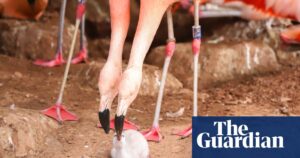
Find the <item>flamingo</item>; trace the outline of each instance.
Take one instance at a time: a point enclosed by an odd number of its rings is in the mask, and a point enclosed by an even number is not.
[[[33,19],[37,20],[41,17],[45,10],[47,6],[48,2],[48,0],[20,0],[16,1],[10,0],[0,0],[0,16],[13,18],[22,19]]]
[[[113,143],[111,153],[111,157],[114,158],[149,158],[150,156],[149,151],[149,147],[147,141],[142,134],[137,131],[133,130],[126,130],[122,135],[122,137],[117,137],[117,134],[113,139]]]
[[[225,17],[232,16],[241,17],[245,19],[256,20],[263,20],[270,19],[271,22],[274,17],[281,18],[289,18],[293,20],[300,21],[300,14],[299,9],[300,5],[300,1],[294,0],[281,1],[271,0],[254,0],[256,1],[248,0],[203,0],[202,3],[210,2],[227,8],[227,7],[231,8],[230,10],[226,9],[210,10],[200,10],[200,18],[221,17]],[[296,25],[286,29],[281,32],[281,38],[285,43],[292,44],[300,44],[300,26]],[[194,12],[194,8],[195,7],[191,6],[190,0],[182,0],[180,4],[179,4],[182,8],[187,9],[191,12]],[[268,21],[267,26],[268,32],[271,27],[271,23]],[[273,37],[270,33],[269,34]]]
[[[140,13],[139,20],[136,33],[134,38],[129,61],[126,70],[122,73],[122,55],[123,47],[128,30],[130,18],[130,0],[125,0],[121,1],[115,0],[110,0],[111,26],[112,27],[111,42],[108,59],[101,71],[98,84],[100,93],[99,118],[101,124],[105,132],[108,133],[111,127],[110,114],[111,106],[114,98],[118,95],[118,104],[114,121],[113,122],[117,135],[121,135],[123,130],[126,125],[125,118],[128,108],[137,96],[140,86],[142,78],[143,62],[153,40],[153,39],[163,15],[170,6],[179,0],[141,0]],[[175,48],[175,41],[170,39],[168,43],[171,52],[173,52]],[[200,39],[194,39],[194,46],[195,50],[198,50],[200,46]],[[199,26],[197,26],[195,34],[199,36]],[[159,95],[162,95],[162,88],[160,88],[160,93]],[[200,0],[194,0],[199,4]],[[166,74],[167,69],[162,73]],[[169,34],[173,34],[170,31]],[[157,98],[162,98],[161,96]]]
[[[171,7],[170,7],[167,12],[168,30],[168,37],[166,49],[166,55],[161,82],[157,100],[154,118],[152,126],[149,130],[142,132],[144,136],[145,136],[147,140],[157,142],[161,141],[162,137],[160,133],[159,122],[160,111],[163,98],[164,87],[167,75],[168,68],[172,57],[175,50],[175,41],[172,16],[172,11]],[[198,106],[197,100],[198,98],[198,60],[200,51],[201,39],[201,27],[199,24],[199,7],[200,1],[194,1],[194,5],[196,9],[194,13],[195,13],[195,23],[193,27],[193,41],[192,45],[194,57],[194,72],[193,103],[193,116],[197,116],[198,110],[197,112]],[[186,135],[191,132],[191,126],[189,126],[189,127],[181,132],[180,132],[176,135]]]
[[[42,113],[46,115],[55,119],[60,122],[65,121],[73,121],[78,120],[77,116],[67,110],[62,104],[63,95],[67,79],[70,66],[70,63],[77,64],[87,59],[87,53],[85,45],[84,29],[84,25],[83,20],[84,22],[85,4],[85,0],[78,0],[78,3],[76,13],[76,24],[71,46],[65,72],[58,99],[55,105],[49,108],[42,111]],[[0,14],[5,17],[8,17],[22,19],[33,19],[38,20],[41,16],[46,8],[49,0],[20,0],[16,1],[10,0],[0,0]],[[34,63],[42,66],[51,67],[60,65],[65,62],[62,57],[62,39],[64,20],[65,9],[67,0],[63,0],[60,16],[60,22],[58,40],[58,45],[56,59],[52,61],[47,62],[39,60]],[[71,61],[75,45],[76,39],[77,34],[80,23],[81,23],[81,27],[80,50],[81,50],[75,58]]]
[[[167,74],[170,62],[175,50],[176,41],[175,39],[173,25],[172,11],[171,6],[167,11],[167,15],[168,33],[168,38],[166,48],[166,53],[165,51],[166,56],[164,65],[163,70],[161,82],[157,100],[154,118],[152,126],[153,127],[148,130],[143,132],[143,134],[147,140],[151,141],[155,141],[158,142],[162,139],[162,135],[160,133],[159,123],[159,119],[162,101],[163,100],[163,96],[164,88],[167,76]]]
[[[85,6],[86,0],[79,0],[78,3],[76,13],[76,21],[75,28],[72,40],[71,46],[69,52],[68,59],[66,63],[66,66],[62,82],[60,89],[59,95],[57,100],[55,104],[49,108],[46,109],[42,111],[43,114],[56,120],[60,123],[62,123],[64,121],[77,121],[78,119],[78,117],[74,114],[68,111],[62,103],[63,99],[63,96],[67,81],[69,71],[70,67],[72,61],[71,60],[74,52],[76,41],[77,36],[79,29],[80,24],[82,21],[83,17],[85,13]]]
[[[46,67],[52,67],[64,65],[65,61],[63,58],[63,39],[64,21],[65,13],[67,2],[67,0],[63,0],[61,6],[59,24],[58,36],[57,41],[57,46],[55,58],[53,60],[47,61],[39,59],[34,62],[35,65]],[[82,62],[86,62],[88,57],[88,52],[86,46],[86,39],[84,34],[85,26],[85,22],[84,24],[85,19],[85,15],[83,15],[81,19],[80,36],[80,51],[72,61],[71,63],[73,64],[77,64]]]
[[[150,130],[143,132],[143,133],[147,140],[159,142],[162,138],[159,129],[159,117],[161,105],[163,97],[164,86],[170,61],[175,49],[175,41],[171,9],[171,5],[178,0],[141,0],[140,16],[136,33],[134,39],[129,62],[126,70],[122,74],[122,55],[123,47],[128,29],[130,17],[129,12],[130,4],[129,0],[120,1],[114,0],[110,0],[110,7],[112,26],[111,42],[109,54],[107,61],[100,73],[99,82],[100,99],[99,112],[99,120],[105,132],[108,133],[113,123],[118,137],[122,136],[122,132],[125,127],[132,126],[135,124],[125,120],[125,118],[128,108],[137,96],[142,78],[142,67],[145,56],[149,48],[163,15],[167,9],[168,27],[168,38],[166,49],[166,57],[157,101],[155,114],[152,128]],[[201,38],[201,29],[199,23],[199,17],[198,12],[195,12],[195,23],[193,30],[194,39],[192,44],[194,56],[194,115],[197,116],[197,112],[198,70],[198,59],[200,50]],[[112,101],[118,94],[118,104],[114,121],[109,120]],[[199,8],[200,0],[194,0],[197,9]]]
[[[258,1],[238,0],[211,0],[211,2],[224,5],[235,8],[239,9],[239,11],[226,10],[222,12],[206,11],[200,12],[200,17],[203,18],[211,17],[232,16],[237,16],[242,17],[248,19],[256,20],[260,20],[269,18],[273,16],[285,16],[291,18],[297,18],[298,16],[296,10],[291,10],[290,13],[283,12],[279,13],[279,11],[275,9],[273,11],[271,3],[269,5],[270,9],[263,8],[261,3],[255,3]],[[282,32],[281,36],[286,42],[291,43],[300,43],[300,26],[294,26]],[[156,118],[153,124],[154,125],[151,130],[144,133],[146,138],[149,140],[160,141],[161,137],[158,126],[159,113],[156,113]],[[190,8],[189,10],[194,12],[196,18],[199,11],[198,5],[190,6],[189,0],[182,0],[181,5],[185,8]],[[180,136],[184,138],[192,134],[192,126],[191,126],[179,132],[175,132],[172,134]],[[195,90],[197,88],[195,84],[197,73],[194,73],[194,108],[193,116],[197,116],[197,101],[196,99],[197,93]],[[295,4],[300,2],[298,1],[292,1],[292,0],[284,5],[293,5],[300,6],[300,5]],[[157,106],[159,112],[160,108],[160,105]],[[281,5],[277,4],[277,7]],[[207,1],[202,1],[203,3]],[[295,9],[296,7],[292,8]]]
[[[282,1],[276,0],[254,0],[256,1],[250,0],[209,0],[213,3],[222,4],[227,3],[238,2],[242,2],[245,4],[252,6],[258,10],[262,12],[271,16],[285,18],[289,18],[293,20],[300,21],[300,1],[298,0],[286,0]],[[281,32],[281,38],[287,43],[300,44],[300,27],[299,25],[291,27]]]
[[[300,20],[300,13],[298,10],[300,2],[297,0],[287,0],[283,1],[273,0],[254,0],[256,1],[250,0],[211,0],[211,2],[216,3],[226,3],[238,1],[242,2],[246,4],[251,5],[258,9],[259,10],[272,14],[275,16],[285,17],[287,18],[291,18],[295,19]],[[288,8],[290,9],[285,9]]]
[[[287,43],[295,44],[299,44],[300,42],[300,25],[296,25],[282,31],[281,34],[281,38]]]

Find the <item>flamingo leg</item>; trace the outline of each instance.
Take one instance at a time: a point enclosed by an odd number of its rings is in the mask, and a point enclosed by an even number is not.
[[[123,1],[115,0],[110,0],[110,4],[111,26],[112,30],[110,43],[111,43],[109,51],[109,55],[106,63],[102,69],[100,74],[99,83],[100,99],[99,112],[98,114],[100,123],[99,127],[101,127],[104,129],[105,133],[109,133],[110,129],[114,127],[114,119],[110,120],[110,111],[112,103],[114,99],[118,93],[118,88],[122,73],[122,56],[123,48],[127,34],[129,26],[130,20],[130,0],[121,0]],[[134,124],[128,121],[124,121],[126,122],[125,127],[127,129],[139,129]]]
[[[172,12],[172,8],[170,6],[167,11],[167,15],[168,33],[168,38],[166,48],[166,56],[163,68],[162,76],[161,80],[160,85],[156,106],[153,124],[152,123],[152,128],[144,132],[143,133],[143,134],[147,140],[152,141],[158,142],[161,141],[162,137],[159,130],[159,120],[161,108],[161,106],[163,98],[164,89],[168,71],[169,65],[172,57],[175,50],[175,40],[173,24]]]
[[[200,0],[194,0],[195,9],[194,16],[195,23],[193,27],[193,41],[192,45],[194,57],[194,73],[193,92],[193,115],[194,117],[198,116],[198,68],[199,60],[198,62],[199,57],[201,41],[201,27],[199,24],[199,8]],[[173,133],[184,138],[189,136],[192,134],[192,130],[191,125],[186,129],[183,129],[185,130],[178,132]]]
[[[63,38],[64,22],[65,12],[66,8],[67,0],[63,0],[61,5],[60,16],[59,24],[58,29],[57,47],[55,58],[53,60],[47,61],[39,59],[34,62],[35,65],[46,67],[52,67],[59,66],[65,63],[64,59],[63,58],[63,52],[62,48],[63,44]]]
[[[125,71],[122,76],[119,88],[119,92],[118,105],[116,114],[115,119],[115,126],[117,137],[121,137],[122,134],[124,121],[123,121],[126,114],[129,106],[133,102],[137,95],[141,84],[142,78],[142,72],[143,64],[146,54],[148,51],[153,40],[155,34],[158,28],[163,15],[167,9],[172,3],[176,2],[176,0],[141,0],[140,15],[136,34],[135,35],[132,48],[129,62],[127,67]]]
[[[74,64],[80,64],[78,63],[86,62],[88,57],[88,51],[86,47],[86,43],[85,28],[85,15],[83,15],[81,19],[80,32],[80,49],[75,58],[73,58],[71,63]]]
[[[290,27],[286,29],[281,32],[281,37],[284,42],[288,44],[300,44],[300,25],[296,25],[291,27]]]
[[[47,109],[42,111],[42,113],[46,115],[55,119],[60,122],[65,121],[74,121],[78,120],[77,116],[70,112],[66,110],[62,104],[63,97],[65,88],[67,81],[68,76],[71,63],[71,60],[74,52],[76,41],[77,36],[79,29],[81,17],[83,16],[85,9],[85,0],[79,0],[79,5],[77,6],[77,10],[75,30],[73,36],[68,58],[62,82],[58,99],[55,105]]]

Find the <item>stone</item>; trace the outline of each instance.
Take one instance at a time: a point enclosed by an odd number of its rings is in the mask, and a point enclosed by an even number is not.
[[[243,42],[231,44],[226,43],[214,44],[202,44],[201,52],[199,59],[200,64],[199,69],[199,80],[200,86],[208,86],[214,84],[231,80],[238,78],[257,74],[270,72],[279,70],[280,66],[277,60],[276,55],[272,48],[267,45],[265,45],[260,42],[253,41],[251,42]],[[171,73],[181,81],[185,85],[183,87],[192,88],[193,82],[193,56],[191,47],[191,43],[181,43],[176,45],[176,50],[172,59],[169,71]],[[154,65],[161,67],[163,66],[165,56],[164,52],[165,48],[163,45],[152,50],[146,60],[146,63]]]
[[[158,67],[145,64],[144,63],[143,72],[143,78],[140,89],[139,94],[139,95],[144,96],[157,96],[159,90],[160,80],[162,72],[161,71]],[[98,89],[98,83],[99,73],[102,67],[103,67],[105,63],[104,59],[103,61],[91,62],[84,66],[82,66],[78,72],[77,76],[81,78],[82,78],[82,84],[84,85],[88,84],[91,88]],[[167,79],[165,87],[165,91],[166,93],[170,93],[175,92],[183,87],[182,83],[175,77],[170,73],[169,72]],[[126,66],[124,63],[123,70],[125,70]]]
[[[89,40],[88,43],[89,57],[94,60],[100,59],[102,58],[106,59],[108,57],[109,53],[110,43],[110,39],[108,38],[103,38],[99,39]],[[131,43],[127,42],[125,42],[123,49],[123,59],[128,60],[129,60],[131,48]]]
[[[0,52],[4,52],[6,55],[13,56],[20,58],[30,59],[34,60],[35,59],[53,59],[56,52],[57,44],[57,33],[58,27],[57,23],[58,15],[51,18],[51,20],[35,22],[33,21],[21,21],[10,19],[0,19]],[[63,53],[66,54],[68,53],[72,38],[75,27],[67,21],[66,22],[64,33],[64,38]],[[79,41],[78,39],[76,50],[78,50],[79,44],[78,46]]]
[[[8,108],[0,108],[0,157],[35,157],[40,151],[44,145],[46,138],[50,138],[53,136],[49,135],[53,130],[59,128],[57,123],[36,111],[32,110],[23,109],[15,108],[13,111]]]

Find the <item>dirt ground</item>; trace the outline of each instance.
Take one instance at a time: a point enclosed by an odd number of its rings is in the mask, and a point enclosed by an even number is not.
[[[207,116],[289,116],[300,115],[300,71],[300,67],[283,67],[280,72],[272,73],[261,76],[248,77],[242,80],[230,82],[206,89],[200,91],[199,100],[200,110],[200,115]],[[97,157],[101,158],[105,157],[109,157],[109,153],[113,132],[108,135],[104,134],[103,130],[96,127],[98,122],[97,113],[99,98],[98,91],[83,83],[82,76],[78,75],[77,70],[87,65],[85,64],[72,66],[70,75],[64,98],[64,102],[70,111],[75,112],[81,119],[76,122],[66,122],[51,134],[55,139],[46,142],[40,146],[42,152],[38,153],[38,157]],[[64,67],[49,69],[42,68],[34,66],[31,61],[4,56],[0,54],[0,108],[9,108],[13,103],[18,108],[31,109],[36,110],[37,113],[55,103],[63,73]],[[151,157],[160,158],[171,157],[176,158],[191,157],[191,137],[183,139],[170,135],[175,129],[182,129],[188,126],[191,121],[192,107],[192,91],[184,88],[182,91],[166,94],[164,100],[161,115],[161,129],[164,139],[159,143],[150,143]],[[151,127],[155,107],[156,97],[143,97],[139,96],[132,105],[129,110],[128,119],[140,126],[142,130],[144,130]],[[182,107],[186,108],[182,117],[172,118],[166,116],[167,112],[177,112]]]
[[[77,114],[79,121],[73,122],[65,122],[61,125],[44,117],[40,111],[49,107],[56,102],[65,67],[47,68],[38,67],[32,64],[33,60],[39,58],[48,59],[54,55],[55,47],[57,25],[60,2],[51,0],[47,11],[40,22],[7,20],[0,20],[0,153],[0,158],[13,158],[20,143],[26,143],[17,157],[72,158],[109,158],[113,135],[113,131],[107,136],[102,129],[97,128],[98,118],[99,93],[95,85],[95,76],[91,82],[80,70],[89,70],[89,64],[72,65],[65,93],[63,102],[67,109]],[[248,76],[224,83],[217,83],[203,89],[199,89],[199,115],[206,116],[291,116],[300,115],[300,66],[287,67],[293,63],[299,63],[299,53],[292,58],[284,51],[275,57],[276,47],[273,47],[276,64],[280,57],[284,59],[284,63],[278,62],[282,66],[279,72],[267,65],[273,73],[259,73],[259,76]],[[184,139],[171,135],[172,132],[188,127],[191,123],[192,109],[192,90],[183,88],[180,90],[168,91],[164,97],[161,113],[160,126],[164,139],[159,143],[149,142],[151,158],[184,158],[191,157],[192,148],[191,143],[191,137]],[[235,18],[227,19],[214,19],[203,22],[204,43],[224,42],[228,47],[241,41],[245,42],[255,40],[264,41],[263,45],[272,43],[265,28],[265,22],[253,22],[248,23]],[[103,63],[109,49],[110,24],[107,7],[107,1],[97,1],[89,0],[86,24],[87,28],[86,33],[88,39],[90,59]],[[156,96],[143,96],[139,95],[129,109],[127,119],[141,127],[141,131],[151,128],[155,109]],[[174,15],[174,26],[177,43],[190,42],[191,26],[193,22],[193,17],[185,14]],[[73,15],[76,1],[70,1],[67,10],[64,40],[64,50],[67,52],[71,37]],[[151,48],[165,44],[166,34],[166,21],[163,21]],[[137,4],[132,9],[133,22],[129,30],[129,42],[134,34],[138,14],[135,10],[139,8]],[[22,131],[13,131],[12,140],[3,133],[3,126],[10,130],[30,127]],[[186,109],[182,116],[173,118],[166,116],[168,112],[174,113],[182,108]],[[29,127],[23,122],[17,119],[22,120],[22,113],[29,118],[37,117]],[[6,112],[16,114],[15,120],[5,122]],[[127,59],[131,46],[130,42],[125,44],[124,59]],[[41,129],[34,122],[40,120],[39,125],[49,120],[49,130],[45,130],[48,124]],[[185,73],[192,70],[189,65],[184,65],[180,71]],[[26,134],[31,138],[39,137],[37,141],[26,138]],[[187,54],[177,45],[177,51]],[[178,58],[178,62],[172,65],[177,65],[182,62],[182,58]],[[219,48],[213,49],[211,45],[210,50],[216,52]],[[113,105],[113,110],[116,110],[116,100]],[[184,86],[186,85],[185,80],[180,80]],[[159,49],[158,54],[165,58]],[[182,48],[187,48],[187,44],[183,44]],[[148,62],[152,67],[160,64],[152,64]],[[35,135],[29,135],[33,130]],[[99,10],[103,11],[99,17]],[[3,144],[8,145],[2,149]],[[33,141],[26,144],[27,140]],[[22,124],[19,128],[14,127]],[[55,124],[54,129],[50,126]],[[299,50],[299,46],[294,48]]]

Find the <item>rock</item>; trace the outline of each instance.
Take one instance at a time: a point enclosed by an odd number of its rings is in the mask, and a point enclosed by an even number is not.
[[[280,49],[278,49],[276,53],[277,53],[277,56],[280,64],[285,65],[292,66],[296,66],[300,65],[300,54],[299,45],[298,47],[294,46],[295,47],[289,46],[289,48],[285,49],[284,48]]]
[[[52,17],[45,21],[36,22],[28,21],[20,21],[9,19],[0,19],[0,52],[4,52],[6,54],[11,56],[15,56],[20,58],[35,59],[39,58],[43,59],[47,59],[54,58],[57,46],[57,32],[58,28],[57,24],[58,14],[57,16]],[[69,47],[71,40],[75,27],[67,21],[66,22],[64,33],[64,43],[63,47],[64,53],[68,53]]]
[[[105,60],[108,56],[110,45],[110,39],[108,38],[100,38],[102,39],[89,40],[88,43],[89,57],[93,59],[105,58]],[[128,60],[130,56],[131,47],[131,43],[127,42],[125,42],[123,50],[123,59],[124,59]]]
[[[158,92],[161,74],[161,70],[157,67],[145,64],[143,68],[143,78],[139,93],[139,95],[146,96],[156,96]],[[77,76],[83,79],[83,85],[87,84],[93,88],[98,89],[98,81],[99,73],[104,64],[104,60],[97,62],[92,62],[82,67],[81,68],[78,72]],[[167,79],[165,87],[165,92],[167,93],[171,93],[176,91],[182,88],[183,86],[181,82],[175,77],[170,73],[169,72]],[[123,69],[123,71],[126,67],[125,63]]]
[[[96,60],[100,58],[100,59],[103,58],[107,58],[109,50],[110,44],[110,39],[106,38],[102,39],[90,40],[88,40],[88,44],[89,56],[91,59]]]
[[[216,39],[222,37],[224,37],[224,41],[231,42],[247,41],[252,40],[260,40],[265,42],[266,43],[271,44],[271,47],[276,48],[278,43],[280,40],[280,34],[281,30],[286,28],[287,26],[291,25],[290,20],[286,19],[274,19],[271,26],[272,26],[271,29],[268,29],[267,24],[270,23],[270,19],[266,20],[262,20],[242,21],[241,20],[235,21],[230,21],[230,19],[224,19],[231,22],[227,23],[225,22],[224,26],[222,23],[221,24],[223,18],[219,18],[220,23],[215,23],[219,28],[212,26],[209,28],[206,27],[202,29],[204,33],[207,31],[212,31],[212,39]]]
[[[96,38],[101,37],[108,37],[110,34],[110,27],[109,6],[109,1],[108,1],[87,0],[86,3],[86,21],[85,21],[87,29],[86,32],[89,38],[90,37]],[[73,0],[71,1],[67,1],[66,13],[65,17],[72,22],[75,23],[76,13],[76,7],[78,2],[77,0]],[[53,0],[49,0],[49,4],[47,10],[49,12],[55,12],[59,13],[60,12],[60,8],[62,1]]]
[[[168,112],[167,111],[166,116],[172,118],[176,118],[182,116],[184,114],[185,108],[184,107],[180,108],[177,112]]]
[[[56,11],[56,12],[60,10],[60,8],[62,1],[52,0],[48,0],[48,5],[46,10],[49,11]]]
[[[146,95],[153,96],[157,96],[158,90],[159,92],[159,88],[161,77],[162,71],[157,67],[149,65],[144,64],[143,73],[143,78],[139,94],[141,95],[148,96]],[[181,82],[175,77],[170,73],[169,73],[166,81],[165,90],[166,93],[171,93],[183,88],[183,86]]]
[[[111,31],[110,24],[109,5],[109,1],[102,1],[94,0],[91,0],[87,1],[86,23],[87,28],[90,28],[86,30],[87,35],[91,38],[108,37],[110,37],[110,29]]]
[[[266,22],[264,21],[236,21],[238,22],[233,22],[224,26],[219,29],[217,29],[215,30],[212,38],[217,38],[221,36],[223,36],[226,38],[223,40],[232,41],[251,40],[259,38],[269,38],[267,34],[266,26]]]
[[[41,147],[45,145],[45,139],[53,137],[49,133],[58,128],[57,123],[50,119],[42,115],[37,111],[21,109],[17,108],[14,110],[10,110],[7,108],[0,108],[0,157],[34,157],[41,151]]]
[[[22,78],[23,76],[23,74],[19,72],[15,72],[14,75],[16,78]]]
[[[250,75],[269,72],[278,70],[280,66],[277,61],[275,53],[269,46],[254,41],[252,42],[244,42],[233,44],[228,44],[224,43],[220,44],[203,44],[201,49],[200,60],[200,69],[199,82],[201,86],[208,86],[212,84],[234,79]],[[172,59],[171,64],[169,70],[175,76],[183,83],[185,87],[192,88],[193,80],[193,57],[190,43],[183,43],[181,44],[177,44],[175,53]],[[162,67],[164,62],[164,46],[154,48],[146,60],[147,63]]]
[[[173,14],[173,19],[174,31],[175,37],[177,41],[187,41],[191,39],[192,39],[192,27],[194,23],[194,17],[190,14],[188,14],[180,12],[176,12],[174,13]],[[154,38],[153,44],[154,46],[161,45],[166,43],[168,37],[167,24],[167,17],[166,14],[163,18],[161,23]]]

